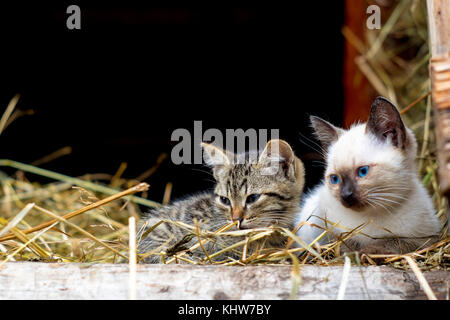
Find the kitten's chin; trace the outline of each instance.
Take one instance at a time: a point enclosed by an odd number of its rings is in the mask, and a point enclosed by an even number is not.
[[[252,229],[253,227],[249,225],[249,224],[244,221],[243,221],[241,222],[240,222],[236,225],[231,228],[230,230],[239,230]],[[234,221],[229,221],[229,223],[231,223]]]
[[[350,205],[341,202],[342,206],[359,214],[376,214],[380,212],[381,211],[385,211],[387,207],[378,206],[374,205],[372,206],[368,204],[361,203]]]
[[[345,208],[358,212],[362,212],[367,210],[368,208],[368,206],[360,202],[349,203],[341,200],[340,202]]]
[[[240,223],[239,228],[241,230],[254,229],[259,228],[270,227],[267,225],[258,225],[254,223],[250,223],[244,220]]]
[[[252,229],[256,227],[250,224],[244,220],[245,221],[242,221],[239,225],[239,229],[241,230]]]
[[[259,222],[253,223],[249,223],[245,221],[244,221],[240,224],[240,228],[241,230],[250,229],[266,228],[275,227],[285,227],[289,228],[289,226],[283,225],[276,221],[274,221],[271,223],[257,223]]]

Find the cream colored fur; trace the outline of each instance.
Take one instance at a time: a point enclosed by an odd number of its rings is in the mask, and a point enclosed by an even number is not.
[[[364,250],[375,246],[382,247],[377,250],[367,250],[377,252],[400,252],[412,250],[426,242],[426,237],[437,236],[441,228],[430,198],[418,177],[415,162],[417,144],[412,132],[406,128],[408,145],[405,150],[393,147],[389,141],[381,141],[371,134],[366,132],[366,124],[358,124],[346,131],[340,129],[338,139],[329,146],[326,159],[327,166],[324,181],[304,198],[301,210],[296,217],[296,226],[305,220],[323,227],[326,223],[321,219],[328,219],[328,227],[333,223],[338,223],[346,228],[335,227],[333,237],[364,224],[369,223],[361,231],[368,236],[360,234],[352,237],[348,250]],[[330,174],[342,170],[355,170],[359,167],[370,165],[369,174],[360,180],[364,183],[362,189],[383,191],[385,199],[377,204],[373,203],[357,211],[344,207],[335,192],[328,178]],[[309,243],[324,231],[320,229],[309,225],[303,225],[296,234]],[[403,246],[397,246],[391,241],[382,240],[404,238]],[[327,242],[327,237],[320,242]]]

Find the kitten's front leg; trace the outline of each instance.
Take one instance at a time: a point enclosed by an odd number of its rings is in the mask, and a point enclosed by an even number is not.
[[[405,254],[417,250],[418,248],[430,245],[437,241],[439,237],[438,236],[434,236],[429,238],[401,238],[379,239],[371,241],[368,245],[361,247],[358,251],[362,254]]]
[[[358,251],[360,255],[365,254],[398,254],[405,253],[407,252],[402,252],[401,247],[399,244],[394,242],[395,239],[379,239],[381,240],[376,240],[365,246],[361,247]]]

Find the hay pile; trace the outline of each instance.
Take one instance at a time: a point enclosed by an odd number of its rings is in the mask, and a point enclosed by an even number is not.
[[[0,160],[0,169],[7,167],[16,169],[15,173],[8,175],[0,170],[0,266],[7,261],[21,261],[107,263],[127,262],[129,255],[128,241],[129,237],[128,218],[132,216],[139,220],[143,210],[161,205],[141,197],[129,197],[136,192],[145,192],[149,186],[138,181],[122,179],[123,166],[113,175],[88,175],[78,178],[69,177],[37,167],[8,160]],[[347,29],[342,30],[347,40],[357,47],[361,55],[357,60],[358,65],[380,95],[384,95],[400,106],[404,106],[403,114],[409,127],[413,129],[420,143],[419,167],[424,176],[423,181],[432,194],[439,216],[444,221],[448,201],[439,192],[436,171],[437,167],[435,144],[433,132],[429,91],[427,29],[424,2],[402,0],[392,11],[391,15],[378,33],[368,32],[366,39],[358,39]],[[262,264],[292,264],[297,268],[302,264],[336,265],[344,263],[344,257],[340,253],[341,242],[364,229],[352,230],[341,240],[322,246],[317,244],[318,238],[314,243],[306,244],[289,230],[274,227],[256,230],[228,231],[232,225],[225,226],[214,233],[200,230],[194,225],[186,225],[179,222],[165,221],[183,227],[199,240],[194,249],[213,239],[219,233],[223,236],[247,236],[246,240],[227,248],[220,248],[221,252],[240,249],[242,259],[211,262],[211,255],[199,261],[190,260],[186,250],[154,253],[165,256],[166,263],[222,264],[233,265]],[[443,237],[441,241],[408,255],[422,270],[439,269],[450,269],[450,239]],[[290,244],[295,241],[300,244],[301,248],[261,251],[248,256],[245,249],[250,243],[275,232],[279,232],[290,238]],[[409,268],[411,261],[401,256],[389,255],[385,256],[377,255],[365,256],[349,255],[358,265],[387,264],[397,268]],[[0,122],[0,134],[7,125],[19,115],[14,109],[19,97],[15,97],[6,109]],[[44,185],[36,184],[36,175],[54,179],[55,182]],[[65,152],[50,155],[38,163],[50,161]],[[320,238],[328,235],[326,229]],[[305,253],[297,258],[299,252]]]

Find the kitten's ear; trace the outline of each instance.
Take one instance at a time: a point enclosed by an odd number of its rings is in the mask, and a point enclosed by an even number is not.
[[[267,143],[265,148],[258,159],[258,164],[263,165],[270,167],[276,165],[276,168],[272,169],[278,169],[280,164],[285,173],[293,172],[291,173],[295,176],[295,171],[296,157],[290,145],[286,141],[278,139],[272,139]]]
[[[327,150],[330,145],[334,142],[338,140],[339,136],[345,131],[343,129],[336,127],[330,123],[326,121],[321,118],[314,116],[310,116],[310,121],[313,128],[315,132],[316,137],[318,138],[321,143],[324,150]]]
[[[383,141],[390,141],[394,147],[404,149],[407,142],[406,128],[396,107],[387,99],[383,97],[377,97],[372,104],[368,121],[366,125],[366,132],[369,132],[373,134],[379,139]]]
[[[268,160],[281,159],[280,161],[285,161],[291,164],[294,160],[295,156],[290,145],[286,141],[278,139],[272,139],[266,144],[265,148],[261,154],[258,161],[260,164]]]
[[[204,159],[207,165],[211,166],[212,167],[228,165],[230,164],[230,160],[229,156],[226,151],[222,149],[211,144],[206,143],[202,142],[201,145],[204,151]]]

